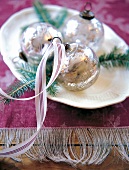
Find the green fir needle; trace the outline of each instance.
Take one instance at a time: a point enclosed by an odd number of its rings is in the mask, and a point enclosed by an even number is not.
[[[40,21],[43,22],[49,23],[53,25],[55,25],[55,24],[54,20],[52,20],[50,15],[48,11],[41,2],[37,1],[35,1],[33,5],[36,13]]]
[[[129,51],[128,49],[125,53],[121,53],[118,51],[120,51],[117,47],[113,47],[115,48],[108,54],[104,54],[99,57],[99,61],[100,65],[101,65],[106,68],[108,69],[112,67],[123,67],[129,70]]]
[[[68,14],[68,11],[64,8],[58,12],[58,13],[55,18],[51,17],[50,13],[49,12],[44,6],[41,2],[37,1],[35,1],[33,5],[36,13],[38,17],[41,22],[45,22],[50,24],[56,27],[57,28],[61,27],[65,20]]]
[[[25,92],[30,91],[35,89],[35,79],[37,70],[37,66],[31,65],[27,63],[26,63],[19,65],[17,69],[18,72],[23,76],[22,81],[20,81],[18,80],[13,83],[7,88],[6,93],[9,95],[14,98],[20,98]],[[58,90],[57,81],[56,81],[54,82],[53,82],[51,86],[47,89],[47,92],[52,96],[56,96]],[[48,83],[50,79],[52,71],[52,68],[53,60],[48,60],[46,68],[46,72],[47,78],[46,83]],[[3,100],[5,104],[9,104],[9,103],[14,100],[11,100],[7,98],[3,98],[1,101],[3,102]]]
[[[56,28],[60,28],[63,24],[68,14],[68,11],[65,9],[63,9],[63,10],[59,12],[59,16],[58,14],[55,20],[56,21],[57,21],[55,26]]]

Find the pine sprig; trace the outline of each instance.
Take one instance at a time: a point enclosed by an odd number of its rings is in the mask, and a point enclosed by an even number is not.
[[[25,92],[33,90],[35,86],[35,77],[34,79],[30,78],[26,79],[25,79],[22,81],[16,80],[15,82],[10,85],[6,91],[6,93],[10,96],[14,98],[20,98]],[[7,98],[3,98],[2,101],[4,101],[5,104],[9,104],[12,100]]]
[[[53,25],[55,25],[55,22],[52,20],[50,15],[47,9],[45,8],[44,7],[42,3],[38,1],[35,1],[33,5],[36,13],[38,17],[41,22],[45,22],[49,23]]]
[[[60,28],[63,24],[68,14],[68,11],[65,9],[63,9],[60,13],[59,11],[59,15],[56,16],[55,20],[56,22],[54,26],[57,28]]]
[[[104,54],[99,57],[99,61],[100,65],[101,65],[106,68],[108,69],[112,67],[123,67],[127,69],[129,69],[129,50],[126,51],[126,53],[120,53],[118,48],[117,47],[113,47],[115,48],[108,54]]]
[[[53,69],[53,58],[49,58],[47,61],[46,66],[46,76],[47,74],[46,78],[46,82],[48,85],[49,80],[50,80]],[[56,79],[52,84],[47,90],[48,93],[52,96],[56,96],[56,95],[58,92],[58,83]]]
[[[27,64],[29,63],[24,63],[26,64],[22,64],[22,67],[19,67],[18,70],[24,77],[26,79],[30,78],[30,79],[34,80],[36,76],[37,66],[32,65],[34,66]],[[48,59],[46,66],[46,76],[47,74],[46,83],[47,83],[49,82],[52,72],[53,58],[49,58],[51,59]],[[51,86],[47,89],[47,91],[50,95],[55,96],[57,93],[57,84],[58,84],[56,80],[55,82],[53,82]],[[35,88],[34,86],[33,90]]]
[[[47,92],[50,94],[48,95],[55,96],[56,96],[58,92],[58,82],[56,81],[54,81],[51,86],[47,89]],[[47,81],[46,79],[47,85],[50,79],[50,77],[48,76],[46,77]]]
[[[49,23],[56,27],[57,28],[59,28],[64,22],[64,21],[66,18],[68,14],[68,11],[65,9],[64,9],[60,11],[59,12],[55,18],[56,19],[52,19],[50,14],[49,12],[44,6],[41,2],[37,1],[35,1],[33,5],[34,7],[34,9],[40,21],[43,22]]]
[[[17,67],[17,71],[23,76],[26,78],[28,77],[35,78],[37,70],[37,66],[33,65],[33,66],[27,63],[23,63],[25,64],[22,64]]]
[[[49,12],[40,1],[35,1],[33,4],[34,9],[36,14],[37,14],[38,17],[40,22],[44,22],[49,23],[57,28],[60,28],[63,24],[68,14],[67,8],[66,10],[65,8],[59,12],[55,18],[56,19],[52,19],[50,14]],[[21,30],[22,30],[21,33],[22,33],[27,29],[29,25],[26,25],[22,27]]]
[[[23,94],[24,96],[25,92],[30,91],[35,89],[35,80],[37,68],[37,66],[34,66],[27,63],[25,63],[20,65],[19,65],[17,69],[18,72],[23,76],[22,81],[20,81],[18,80],[11,84],[6,91],[7,94],[14,98],[20,98]],[[48,83],[50,79],[52,71],[52,69],[53,59],[49,59],[47,62],[46,71],[47,78],[46,83]],[[58,87],[57,84],[58,84],[56,80],[55,82],[53,82],[51,86],[47,89],[47,91],[50,95],[54,96],[56,95],[58,90],[57,87]],[[12,100],[7,98],[4,98],[0,101],[4,101],[5,104],[9,104]]]

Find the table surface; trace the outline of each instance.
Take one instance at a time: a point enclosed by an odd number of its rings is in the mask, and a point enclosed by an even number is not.
[[[116,156],[114,156],[114,152],[112,150],[112,152],[104,162],[100,165],[88,165],[81,166],[83,165],[79,165],[76,167],[72,167],[72,166],[65,163],[56,163],[52,161],[45,162],[41,163],[37,161],[34,161],[30,159],[24,155],[22,157],[22,162],[17,162],[9,158],[1,159],[0,160],[0,170],[33,170],[51,170],[49,169],[56,170],[128,170],[129,168],[129,164],[121,160]]]

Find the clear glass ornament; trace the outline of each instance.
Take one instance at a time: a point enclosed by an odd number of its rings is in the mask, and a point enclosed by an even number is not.
[[[93,84],[94,84],[98,77],[100,70],[98,58],[95,54],[92,49],[84,45],[78,45],[77,43],[73,43],[69,45],[66,45],[66,58],[64,62],[64,64],[58,78],[59,83],[60,83],[69,90],[74,91],[80,91],[85,89],[89,87]]]
[[[46,23],[38,22],[40,23],[36,23],[32,24],[22,33],[20,41],[21,46],[21,50],[26,57],[26,59],[29,63],[34,65],[38,65],[41,60],[41,59],[46,51],[48,47],[51,42],[50,40],[54,38],[55,37],[60,37],[58,38],[62,39],[62,36],[60,32],[56,30],[56,28],[51,25],[47,23]],[[54,40],[56,41],[57,40],[58,42],[58,39]],[[52,55],[53,54],[49,55],[52,56]]]
[[[87,9],[89,4],[86,4],[85,10],[79,14],[77,15],[75,15],[67,19],[64,25],[61,30],[64,40],[65,43],[69,42],[71,43],[75,42],[79,44],[85,44],[85,45],[90,47],[95,51],[97,51],[103,40],[104,34],[104,30],[103,25],[99,20],[95,18],[94,14],[90,11],[91,8],[90,6],[90,9]]]

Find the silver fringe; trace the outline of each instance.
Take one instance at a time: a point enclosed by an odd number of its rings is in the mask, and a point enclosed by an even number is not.
[[[43,128],[40,132],[33,146],[30,150],[25,153],[30,158],[35,160],[44,161],[52,160],[56,162],[66,162],[72,165],[82,164],[101,164],[106,158],[110,153],[112,149],[115,149],[115,152],[122,160],[129,161],[129,128]],[[22,129],[0,129],[0,142],[3,148],[10,147],[23,141],[30,137],[37,129]],[[21,160],[18,158],[12,158],[18,161]]]

